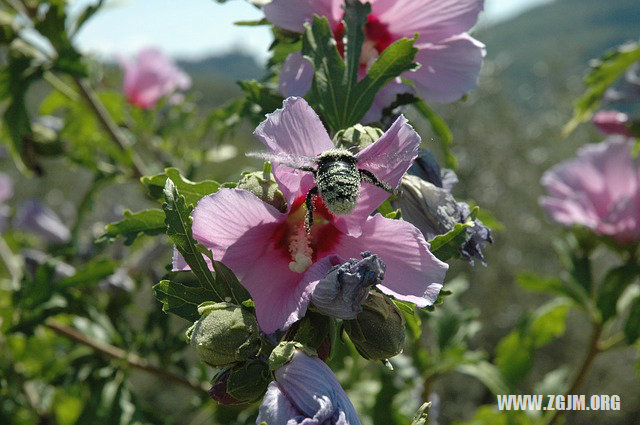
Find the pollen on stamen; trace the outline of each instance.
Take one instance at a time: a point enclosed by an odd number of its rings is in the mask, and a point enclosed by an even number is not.
[[[289,264],[290,270],[297,273],[303,273],[313,264],[313,250],[310,244],[310,236],[303,224],[296,226],[295,233],[289,238],[289,251],[293,260]]]

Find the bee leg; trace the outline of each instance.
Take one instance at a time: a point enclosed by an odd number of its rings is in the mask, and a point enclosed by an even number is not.
[[[308,233],[310,231],[313,224],[313,197],[318,195],[318,187],[316,186],[308,191],[306,198],[305,203],[307,210],[305,218],[305,222]]]
[[[314,177],[315,177],[317,170],[312,167],[308,166],[301,166],[299,167],[294,167],[297,169],[301,171],[309,172],[313,173]]]
[[[389,185],[385,182],[378,179],[374,174],[367,170],[362,169],[358,169],[360,175],[361,181],[365,181],[390,193],[394,195],[398,195],[399,191],[394,189]]]

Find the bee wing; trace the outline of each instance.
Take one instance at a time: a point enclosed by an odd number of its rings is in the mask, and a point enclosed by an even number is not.
[[[275,163],[279,163],[292,168],[298,169],[302,167],[310,167],[316,164],[316,158],[307,156],[282,153],[274,154],[267,152],[248,152],[245,156],[257,158]]]
[[[394,163],[400,161],[409,161],[415,158],[415,153],[405,152],[394,152],[392,153],[387,153],[375,156],[375,157],[364,160],[359,160],[358,163],[359,166],[365,166],[371,169],[381,169],[389,167],[389,163]]]

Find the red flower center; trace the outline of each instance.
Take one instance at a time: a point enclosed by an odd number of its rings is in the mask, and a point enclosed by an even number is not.
[[[370,52],[365,51],[373,47],[379,56],[394,40],[386,24],[380,21],[379,18],[372,14],[369,14],[367,23],[365,25],[365,37],[366,39],[361,56],[361,66],[365,66],[369,64],[370,56]],[[345,27],[342,21],[336,26],[333,32],[337,43],[337,47],[342,57],[344,57],[344,33]]]
[[[273,237],[274,248],[282,253],[290,262],[290,269],[301,274],[318,259],[330,254],[339,240],[341,233],[333,224],[333,216],[319,197],[314,197],[314,205],[313,214],[314,222],[309,233],[305,226],[306,207],[305,202],[305,196],[301,196],[295,200],[290,209],[287,219],[278,225]]]

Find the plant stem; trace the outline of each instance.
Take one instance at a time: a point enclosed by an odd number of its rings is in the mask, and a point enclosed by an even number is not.
[[[120,129],[113,120],[104,106],[94,92],[86,82],[78,77],[74,77],[74,81],[79,89],[82,96],[87,102],[93,111],[103,127],[120,150],[128,154],[131,160],[134,178],[139,178],[146,174],[144,165],[136,154],[128,146],[128,142],[123,135]]]
[[[587,354],[567,393],[568,394],[573,395],[584,381],[596,357],[601,351],[599,341],[603,328],[601,324],[596,323],[594,327]],[[563,410],[554,410],[550,419],[547,423],[549,425],[554,425],[564,412]]]
[[[195,392],[201,393],[209,388],[204,384],[193,383],[185,378],[174,374],[163,369],[150,365],[148,361],[133,353],[129,353],[119,348],[109,344],[91,340],[85,335],[73,328],[53,321],[48,321],[45,326],[56,333],[83,345],[87,346],[98,352],[114,359],[120,360],[137,369],[145,371],[154,375],[166,381],[170,381],[191,389]]]

